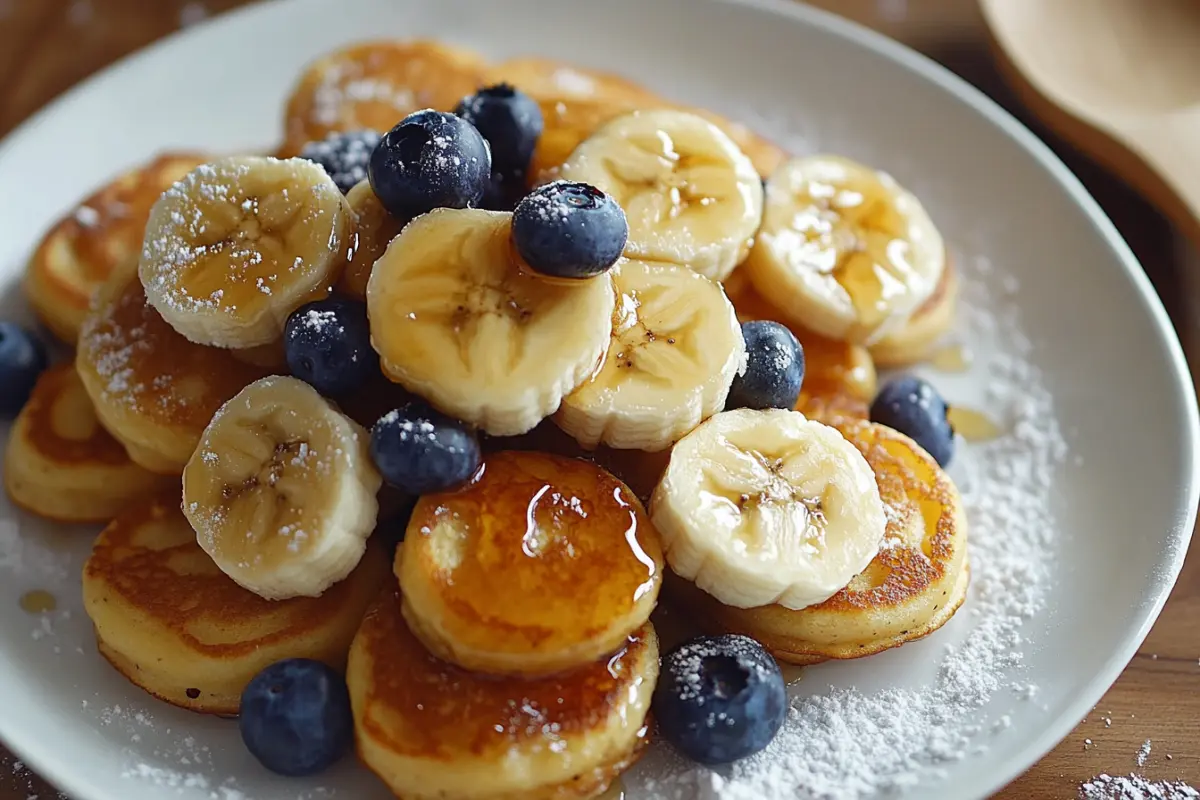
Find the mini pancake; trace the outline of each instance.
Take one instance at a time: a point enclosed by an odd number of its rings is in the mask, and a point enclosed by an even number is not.
[[[156,473],[179,476],[216,410],[248,384],[263,376],[267,370],[244,363],[228,351],[194,344],[172,329],[147,302],[136,273],[118,276],[102,290],[96,307],[83,322],[76,355],[76,367],[103,426],[124,445],[134,462]]]
[[[267,665],[285,658],[302,657],[320,660],[338,669],[344,667],[350,644],[365,612],[387,578],[387,557],[380,545],[370,544],[362,561],[351,575],[319,597],[270,602],[240,587],[221,572],[197,544],[195,534],[179,509],[179,496],[177,491],[141,502],[120,515],[98,538],[83,573],[84,606],[95,626],[100,652],[131,682],[168,703],[203,713],[234,715],[239,710],[241,692],[250,680]]]
[[[959,287],[959,279],[951,261],[948,260],[933,294],[914,314],[904,326],[870,346],[870,352],[876,364],[883,368],[894,368],[908,366],[928,359],[933,353],[940,338],[954,323]]]
[[[476,90],[483,82],[484,62],[479,55],[466,49],[435,41],[366,41],[337,50],[311,63],[302,74],[288,101],[285,114],[285,143],[279,152],[280,157],[296,156],[307,143],[323,139],[330,133],[370,129],[384,134],[410,113],[425,108],[451,112],[460,99]]]
[[[608,472],[586,461],[533,452],[502,452],[488,455],[476,479],[458,491],[423,496],[415,507],[394,567],[404,594],[403,613],[413,631],[433,654],[465,668],[499,674],[540,676],[587,664],[617,650],[629,635],[647,621],[656,602],[664,567],[659,538],[635,493]]]
[[[83,201],[46,233],[27,265],[24,287],[34,310],[47,327],[65,343],[74,344],[94,293],[120,264],[137,260],[141,248],[144,228],[152,205],[167,188],[205,160],[203,155],[168,153],[120,176]]]
[[[474,674],[434,658],[406,627],[395,588],[385,591],[364,620],[351,649],[347,677],[355,719],[359,758],[399,797],[414,800],[554,800],[595,797],[638,758],[648,739],[647,715],[658,673],[658,642],[652,626],[647,623],[630,636],[616,655],[563,675],[532,681]]]
[[[638,104],[653,103],[657,98],[654,93],[634,81],[619,75],[566,62],[537,57],[518,57],[500,63],[489,68],[485,74],[485,84],[508,83],[539,101],[547,99],[630,102]]]
[[[10,432],[5,452],[4,485],[13,503],[44,518],[62,522],[107,522],[133,500],[173,485],[173,479],[151,473],[131,461],[123,446],[101,427],[91,401],[72,363],[56,365],[41,376]]]
[[[724,287],[741,321],[770,320],[785,325],[796,335],[805,352],[805,374],[801,395],[796,408],[811,418],[825,422],[838,417],[865,419],[869,417],[869,406],[877,390],[877,375],[874,361],[867,349],[859,345],[828,339],[787,321],[787,317],[759,293],[749,281],[744,271],[738,270],[724,283]]]
[[[967,554],[967,520],[955,485],[926,452],[909,438],[880,424],[843,418],[832,423],[862,453],[875,473],[888,520],[882,549],[868,567],[828,601],[797,611],[775,605],[744,609],[726,607],[688,581],[669,574],[665,583],[668,600],[694,619],[709,620],[716,628],[745,634],[759,640],[778,660],[799,665],[871,655],[931,634],[951,618],[963,602],[969,581]]]

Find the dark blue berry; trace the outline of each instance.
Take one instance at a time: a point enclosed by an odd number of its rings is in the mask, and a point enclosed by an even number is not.
[[[366,303],[350,298],[335,296],[303,305],[291,314],[285,326],[284,336],[286,359],[292,375],[308,383],[325,395],[335,396],[348,394],[359,388],[379,369],[378,358],[371,345]]]
[[[914,376],[904,376],[891,381],[882,388],[872,403],[870,409],[870,420],[890,427],[906,435],[922,447],[943,467],[949,464],[954,454],[954,431],[947,417],[947,405],[935,388],[926,381]]]
[[[470,479],[479,469],[482,457],[479,442],[475,433],[464,424],[439,413],[420,403],[411,403],[383,416],[372,428],[370,450],[377,468],[387,483],[409,494],[418,495],[446,491]]]
[[[500,211],[513,211],[522,198],[527,194],[524,178],[506,178],[494,173],[480,202],[479,207],[489,210]]]
[[[424,110],[410,114],[380,139],[371,156],[368,171],[371,185],[384,207],[395,216],[406,219],[425,213],[435,208],[463,208],[477,206],[486,189],[492,173],[490,150],[487,143],[473,125],[453,114]]]
[[[252,679],[242,694],[238,725],[246,747],[269,770],[286,776],[303,776],[316,774],[327,768],[349,751],[353,741],[353,722],[349,695],[343,676],[323,662],[299,658],[275,662]]]
[[[40,375],[48,366],[48,357],[43,344],[31,333],[17,325],[9,322],[0,322],[0,416],[11,417],[16,415],[26,403]]]
[[[784,721],[788,706],[786,686],[778,665],[759,643],[745,636],[727,634],[719,636],[703,636],[683,643],[663,657],[652,706],[661,734],[687,757],[707,765],[726,764],[759,752],[771,742]]]
[[[600,190],[586,183],[557,181],[534,190],[517,205],[512,221],[512,238],[517,251],[526,264],[535,271],[553,277],[574,279],[591,277],[607,271],[623,253],[628,236],[628,225],[624,211],[613,199]]]
[[[523,180],[544,125],[543,115],[537,102],[524,93],[507,84],[502,83],[481,90],[463,99],[455,109],[455,113],[475,126],[490,145],[493,172],[505,180]]]
[[[368,166],[373,152],[381,137],[379,133],[369,130],[355,131],[329,134],[325,139],[306,144],[300,153],[300,157],[321,165],[345,195],[356,185],[367,178]]]
[[[805,372],[805,360],[802,346],[793,333],[785,326],[773,321],[750,321],[741,325],[747,353],[747,367],[745,373],[734,378],[726,405],[727,409],[741,408],[762,409],[774,408],[794,409],[798,400]]]

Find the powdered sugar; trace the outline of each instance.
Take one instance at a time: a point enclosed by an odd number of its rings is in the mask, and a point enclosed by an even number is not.
[[[1002,340],[1006,347],[976,369],[987,370],[988,402],[1008,424],[1008,433],[985,445],[962,445],[955,474],[971,525],[969,544],[973,584],[966,604],[950,627],[965,630],[959,643],[949,630],[934,636],[945,639],[936,673],[924,688],[883,688],[873,691],[845,688],[818,689],[815,669],[800,685],[784,728],[764,753],[717,772],[673,761],[669,756],[657,758],[656,778],[649,767],[626,780],[638,796],[678,798],[704,796],[733,800],[768,798],[861,798],[905,789],[938,775],[940,765],[963,758],[1009,727],[1001,722],[982,730],[978,712],[994,697],[1009,703],[1030,701],[1037,691],[1028,684],[1014,684],[1010,675],[1021,666],[1021,627],[1042,608],[1056,529],[1049,512],[1054,471],[1067,454],[1051,401],[1037,369],[1025,359],[1030,343],[1020,333],[1016,311],[1006,307],[983,274],[991,270],[986,261],[960,261],[964,280],[962,317],[968,339],[987,352]],[[936,651],[927,650],[925,657],[937,659]]]
[[[1200,797],[1200,791],[1180,781],[1151,781],[1139,775],[1117,776],[1102,774],[1081,785],[1078,795],[1079,800],[1195,800]]]

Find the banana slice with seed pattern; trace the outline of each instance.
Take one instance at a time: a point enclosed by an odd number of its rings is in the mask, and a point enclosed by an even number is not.
[[[251,384],[225,404],[214,416],[183,473],[183,511],[197,534],[198,543],[235,582],[269,600],[318,595],[347,576],[359,562],[377,519],[377,497],[382,481],[369,456],[367,431],[337,410],[306,383],[290,377],[271,376]]]
[[[577,147],[560,170],[564,179],[589,183],[611,195],[625,209],[630,228],[627,257],[673,263],[689,267],[711,279],[723,281],[746,256],[763,216],[763,191],[761,179],[750,160],[720,128],[696,114],[673,110],[636,111],[610,121]]]
[[[943,239],[920,202],[888,175],[844,158],[814,155],[785,162],[768,180],[762,227],[744,268],[758,291],[790,315],[791,322],[833,339],[869,345],[902,326],[933,292],[945,268],[946,258]]]
[[[796,411],[743,409],[717,414],[680,441],[673,450],[668,467],[651,500],[651,517],[662,538],[667,559],[674,571],[726,605],[742,608],[776,604],[796,610],[825,601],[849,583],[878,553],[887,521],[875,476],[863,455],[834,428],[809,420]]]
[[[149,302],[173,328],[194,343],[227,348],[246,349],[269,344],[280,339],[288,315],[302,304],[328,293],[337,277],[350,227],[350,210],[340,190],[320,166],[303,159],[280,160],[260,157],[233,157],[198,167],[162,195],[151,211],[138,270]]]
[[[744,341],[734,309],[718,284],[682,266],[623,260],[612,271],[618,294],[611,341],[604,364],[590,380],[564,399],[556,418],[557,424],[586,448],[602,443],[614,448],[662,451],[724,406],[732,380],[746,366]]]
[[[587,280],[551,281],[522,271],[515,264],[510,240],[511,214],[470,209],[436,209],[408,224],[373,267],[366,291],[372,338],[386,375],[443,411],[497,436],[524,434],[557,410],[564,395],[574,390],[596,370],[608,348],[615,300],[612,279],[607,273]]]

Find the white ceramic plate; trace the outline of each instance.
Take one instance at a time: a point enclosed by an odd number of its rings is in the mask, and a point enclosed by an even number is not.
[[[472,45],[493,56],[537,53],[624,72],[671,96],[731,114],[801,151],[818,147],[884,166],[923,198],[954,248],[968,287],[959,334],[978,355],[970,373],[934,376],[951,400],[984,409],[1010,431],[998,443],[964,447],[955,474],[971,501],[973,592],[953,623],[930,639],[869,660],[811,668],[795,688],[798,710],[775,752],[725,775],[757,796],[867,796],[890,785],[923,797],[982,797],[1018,775],[1064,736],[1114,680],[1154,621],[1179,570],[1197,506],[1196,409],[1181,350],[1140,268],[1094,202],[1043,145],[983,97],[925,59],[864,30],[801,6],[688,0],[516,0],[499,4],[480,0],[283,0],[244,10],[163,42],[79,87],[14,133],[0,149],[0,262],[5,316],[24,315],[18,284],[24,260],[47,225],[94,186],[160,148],[264,149],[278,140],[285,93],[305,61],[339,44],[367,37],[431,35]],[[352,762],[317,780],[294,782],[268,776],[241,748],[235,724],[171,709],[131,688],[97,656],[77,588],[89,531],[58,531],[4,505],[0,515],[0,737],[31,766],[78,800],[353,798],[372,800],[387,794]],[[658,751],[626,783],[631,796],[695,796],[723,783],[707,772],[691,772]],[[17,607],[22,592],[46,588],[60,597],[61,612],[37,619]],[[880,710],[872,734],[863,727],[872,706]],[[762,780],[773,764],[785,781]],[[843,716],[853,727],[837,735]]]

